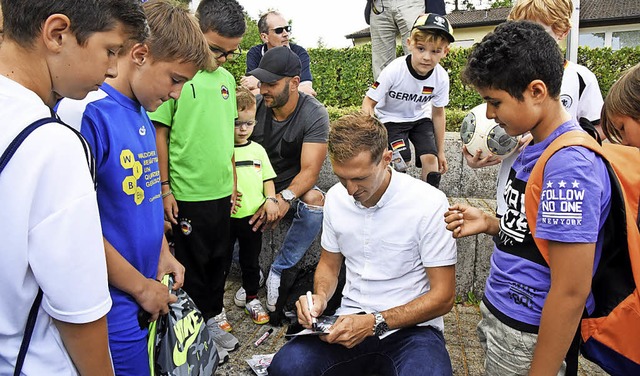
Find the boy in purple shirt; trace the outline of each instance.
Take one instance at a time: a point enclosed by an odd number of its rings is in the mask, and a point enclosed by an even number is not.
[[[565,374],[566,364],[578,355],[568,353],[584,310],[592,311],[591,281],[602,249],[604,222],[610,210],[610,184],[604,162],[592,152],[582,147],[567,147],[554,154],[546,165],[535,234],[531,233],[524,210],[525,189],[531,170],[546,147],[558,136],[569,131],[581,129],[574,118],[564,109],[559,97],[563,73],[563,57],[555,41],[539,25],[526,21],[516,21],[502,24],[473,49],[463,73],[463,80],[474,87],[487,103],[487,117],[496,121],[513,137],[530,131],[534,140],[520,154],[511,169],[505,191],[507,210],[500,219],[463,204],[455,205],[444,215],[447,226],[456,238],[485,232],[494,236],[495,245],[481,309],[483,317],[477,328],[480,340],[486,352],[485,366],[487,374]],[[549,241],[549,265],[545,262],[534,242],[534,236]]]

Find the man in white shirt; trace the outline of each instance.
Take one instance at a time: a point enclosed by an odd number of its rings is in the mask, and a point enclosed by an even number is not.
[[[364,114],[345,115],[331,126],[328,147],[334,172],[341,181],[328,191],[325,206],[322,239],[322,253],[314,278],[314,292],[309,310],[305,295],[296,303],[299,321],[304,327],[311,328],[312,319],[322,314],[335,291],[343,259],[346,267],[346,283],[342,293],[342,302],[336,313],[339,317],[326,336],[299,336],[287,343],[275,356],[269,370],[269,375],[321,375],[331,367],[332,374],[364,374],[368,373],[403,375],[450,375],[452,370],[443,335],[443,315],[450,311],[454,302],[456,250],[455,242],[441,222],[449,203],[442,192],[421,181],[404,174],[393,172],[389,165],[392,153],[387,147],[387,132],[377,119]]]

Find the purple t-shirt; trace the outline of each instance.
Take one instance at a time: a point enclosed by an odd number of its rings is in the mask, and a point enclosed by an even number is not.
[[[500,232],[494,239],[495,245],[483,300],[492,313],[507,325],[522,331],[537,332],[544,302],[550,288],[550,270],[538,250],[528,226],[525,211],[525,189],[530,173],[541,154],[552,141],[560,135],[572,130],[581,130],[575,119],[559,126],[548,138],[537,144],[527,146],[517,158],[511,169],[504,193],[507,209],[500,221]],[[558,151],[548,160],[543,176],[543,185],[537,219],[535,237],[558,242],[573,243],[596,243],[595,266],[599,262],[603,238],[601,230],[610,208],[610,182],[604,161],[593,152],[583,147],[567,147]],[[587,311],[592,312],[594,304],[591,295],[587,301]]]

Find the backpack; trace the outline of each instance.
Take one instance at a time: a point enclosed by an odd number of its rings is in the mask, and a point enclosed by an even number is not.
[[[640,295],[638,289],[640,282],[640,233],[638,227],[638,209],[640,194],[640,150],[634,147],[610,144],[600,145],[586,133],[579,131],[570,131],[560,136],[549,145],[536,163],[527,182],[525,197],[525,208],[528,224],[532,233],[535,234],[538,209],[543,182],[543,173],[547,160],[559,149],[570,146],[583,146],[595,152],[603,158],[611,181],[611,208],[610,213],[604,224],[604,240],[601,258],[592,280],[592,292],[595,302],[595,309],[589,316],[585,313],[580,325],[581,342],[581,352],[584,357],[597,364],[607,372],[613,375],[640,374]],[[535,243],[548,265],[548,241],[534,237]]]
[[[173,277],[165,274],[162,281],[179,300],[169,305],[169,313],[162,316],[149,325],[149,337],[148,341],[149,363],[152,376],[164,375],[179,376],[208,376],[214,374],[218,366],[219,357],[213,339],[210,335],[203,317],[193,301],[183,289],[172,291]]]

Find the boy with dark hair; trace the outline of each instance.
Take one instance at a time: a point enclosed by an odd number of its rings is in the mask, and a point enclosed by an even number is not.
[[[447,19],[439,15],[427,13],[419,16],[415,21],[408,40],[410,55],[398,58],[382,70],[381,74],[367,92],[362,104],[362,111],[377,116],[385,126],[389,134],[389,148],[400,153],[405,162],[411,160],[410,140],[414,144],[417,167],[422,167],[421,179],[438,188],[441,174],[446,172],[447,164],[444,151],[445,117],[444,107],[449,103],[449,77],[447,71],[438,62],[447,55],[450,43],[454,42],[453,31]]]
[[[223,300],[226,270],[231,258],[229,243],[230,215],[236,203],[236,194],[234,152],[234,122],[238,115],[235,98],[236,83],[234,77],[221,66],[214,70],[201,70],[185,86],[184,92],[179,99],[170,99],[149,115],[156,129],[156,140],[165,218],[172,223],[176,257],[186,268],[184,288],[200,309],[216,343],[221,360],[228,358],[227,352],[236,349],[239,345],[238,340],[228,332],[232,329],[227,320],[223,305]],[[198,6],[197,13],[199,24],[215,60],[220,65],[240,54],[239,45],[246,28],[243,9],[235,0],[202,0]]]
[[[567,355],[584,310],[592,312],[591,279],[601,254],[603,241],[603,225],[610,209],[611,188],[605,164],[599,156],[583,147],[567,147],[554,154],[546,165],[535,234],[531,233],[524,210],[525,189],[531,170],[546,147],[562,133],[581,129],[576,120],[564,108],[560,98],[564,60],[555,40],[539,25],[526,21],[516,21],[502,24],[486,37],[471,52],[462,76],[466,83],[474,86],[487,103],[487,117],[496,121],[513,137],[530,131],[534,142],[526,146],[513,164],[506,186],[507,210],[500,219],[463,204],[453,205],[444,217],[455,238],[484,232],[494,236],[495,245],[481,309],[483,317],[477,328],[480,340],[486,352],[485,364],[486,374],[520,374],[539,375],[564,374],[567,363],[578,354]],[[533,236],[549,242],[549,265],[545,262],[534,241]]]
[[[0,299],[0,338],[0,374],[13,374],[18,365],[17,360],[31,308],[36,319],[22,368],[22,374],[39,375],[113,375],[108,345],[106,314],[111,306],[108,288],[105,258],[92,173],[93,161],[88,146],[79,134],[57,122],[51,109],[60,97],[82,98],[102,84],[105,78],[117,76],[116,55],[128,38],[144,29],[145,19],[138,0],[87,0],[80,5],[76,0],[1,0],[4,17],[4,38],[0,52],[0,117],[3,121],[0,136],[0,153],[4,154],[10,142],[31,124],[43,119],[42,125],[26,138],[0,174],[0,193],[4,199],[0,214],[0,233],[5,245],[0,270],[4,283]]]
[[[603,101],[597,78],[588,68],[565,59],[563,77],[560,92],[560,100],[567,111],[578,120],[584,118],[598,127]],[[517,0],[508,16],[508,20],[528,20],[539,24],[559,43],[566,38],[571,28],[571,19],[574,7],[571,0]],[[501,161],[492,155],[481,159],[479,150],[468,150],[463,145],[463,155],[470,167],[477,168],[489,166],[501,163],[498,175],[496,200],[497,204],[496,214],[500,215],[504,213],[506,205],[504,195],[504,188],[512,165],[519,154],[519,150]],[[530,136],[521,138],[522,146],[530,140]]]
[[[167,273],[174,273],[174,290],[182,285],[184,269],[171,254],[163,232],[164,226],[155,132],[145,110],[152,111],[169,98],[178,98],[183,85],[201,69],[208,68],[211,60],[208,47],[195,19],[186,7],[171,0],[150,0],[143,5],[148,22],[148,32],[138,35],[126,44],[118,59],[120,73],[117,78],[107,80],[98,91],[81,101],[63,99],[56,109],[60,116],[85,136],[96,158],[97,172],[97,193],[113,306],[108,315],[110,349],[117,375],[141,375],[149,373],[147,342],[148,330],[138,324],[138,314],[142,311],[149,312],[149,322],[168,312],[168,303],[177,300],[159,280]]]

